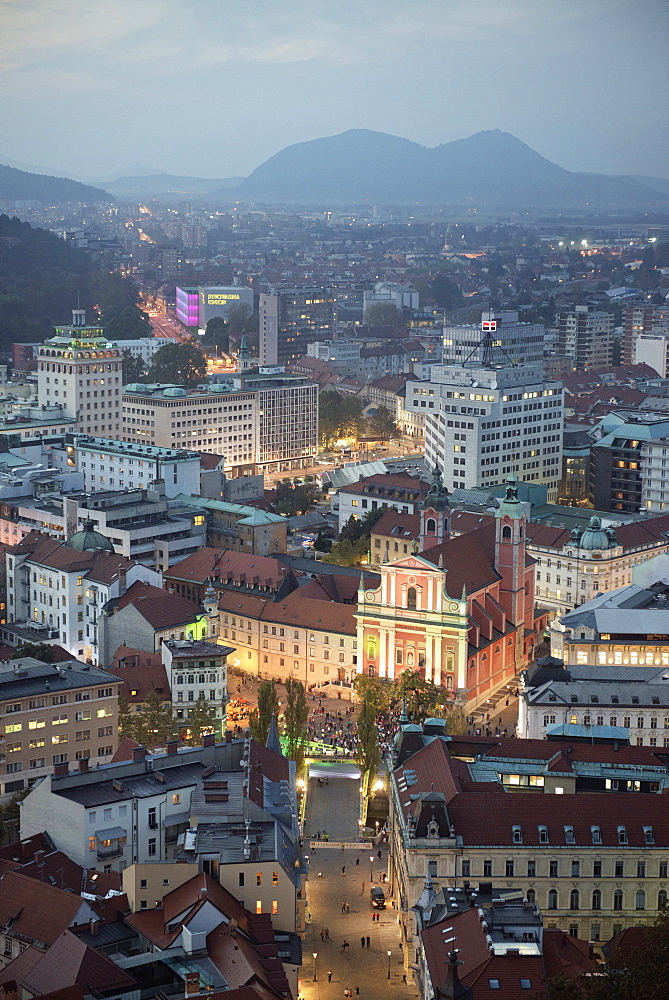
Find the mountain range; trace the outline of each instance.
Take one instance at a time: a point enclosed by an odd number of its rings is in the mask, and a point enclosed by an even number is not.
[[[339,134],[288,146],[261,164],[246,178],[211,179],[156,173],[118,177],[94,187],[63,179],[22,172],[10,167],[0,167],[0,198],[57,201],[54,191],[63,192],[62,201],[90,201],[113,200],[111,193],[121,197],[197,196],[224,204],[233,201],[316,206],[368,204],[431,205],[493,209],[580,209],[584,210],[661,209],[667,205],[669,181],[659,178],[571,172],[543,157],[521,140],[501,130],[482,131],[464,139],[429,147],[392,135],[364,129],[353,129]]]
[[[597,208],[655,206],[662,203],[662,194],[633,178],[571,172],[553,163],[510,134],[499,130],[482,131],[468,138],[429,148],[399,137],[367,130],[350,130],[338,135],[288,146],[255,169],[234,192],[243,200],[324,204],[356,202],[530,208],[571,206]]]

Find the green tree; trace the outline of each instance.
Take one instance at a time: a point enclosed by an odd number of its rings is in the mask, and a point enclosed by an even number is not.
[[[122,737],[128,737],[139,742],[142,740],[138,739],[139,725],[139,717],[138,713],[133,712],[133,707],[129,702],[126,696],[121,693],[118,700],[118,723],[119,735]]]
[[[17,647],[15,653],[11,658],[12,660],[24,657],[32,657],[46,663],[60,662],[71,658],[65,655],[53,646],[47,643],[34,643],[26,642]]]
[[[306,725],[308,720],[309,711],[304,686],[301,681],[290,678],[286,680],[286,694],[287,702],[283,720],[287,756],[295,762],[298,774],[302,770],[304,759],[304,748],[307,741]]]
[[[375,510],[368,511],[362,518],[356,518],[352,515],[342,529],[339,536],[339,540],[348,540],[354,543],[362,539],[366,539],[367,547],[369,547],[370,534],[372,529],[380,519],[388,508],[387,505],[383,504]]]
[[[229,340],[228,325],[222,317],[212,317],[207,323],[204,338],[204,344],[216,347],[227,354],[230,348]]]
[[[468,725],[466,716],[463,710],[460,706],[454,706],[445,711],[446,726],[446,730],[449,735],[465,735],[468,731]]]
[[[326,390],[319,395],[319,435],[324,448],[332,447],[338,439],[358,436],[364,424],[362,413],[362,401],[356,396],[344,395],[332,390]]]
[[[147,315],[138,306],[132,305],[119,309],[110,310],[102,315],[101,321],[106,337],[113,341],[131,340],[152,337],[152,329]]]
[[[293,484],[288,478],[277,484],[274,504],[276,512],[290,516],[310,512],[321,497],[321,490],[317,483],[313,482]]]
[[[405,703],[408,716],[413,722],[420,723],[427,717],[435,716],[439,712],[444,696],[441,688],[422,678],[418,671],[410,670],[404,670],[394,683],[394,696],[396,701]]]
[[[600,966],[595,975],[584,975],[574,980],[561,976],[547,980],[548,996],[553,1000],[666,1000],[669,977],[669,912],[659,914],[653,926],[644,928],[643,942],[633,948],[619,949],[614,952],[606,966]]]
[[[353,543],[348,539],[344,539],[335,543],[328,554],[324,555],[321,561],[326,563],[348,567],[352,567],[361,566],[367,564],[369,560],[369,539],[364,537]]]
[[[445,274],[438,274],[432,283],[432,294],[438,305],[447,310],[453,310],[462,304],[462,293],[459,287]]]
[[[358,748],[356,760],[364,774],[369,771],[369,789],[372,785],[372,780],[378,769],[381,758],[378,736],[377,717],[378,711],[375,693],[370,687],[364,691],[357,725]]]
[[[175,343],[163,346],[153,355],[153,361],[148,376],[150,382],[159,383],[169,383],[191,388],[206,380],[207,372],[207,359],[201,350],[192,344]]]
[[[333,544],[332,540],[324,537],[323,536],[320,530],[316,539],[313,545],[314,549],[319,552],[329,553],[331,551]]]
[[[264,745],[267,740],[272,717],[278,715],[278,701],[275,682],[271,680],[266,680],[259,683],[257,707],[249,713],[249,725],[251,738]]]
[[[404,325],[403,313],[393,303],[387,302],[377,302],[368,307],[364,313],[364,321],[367,326],[372,327],[391,327],[396,328]]]
[[[140,735],[134,737],[144,745],[150,748],[161,746],[177,732],[177,726],[170,707],[162,702],[157,692],[151,690],[139,716]]]
[[[122,350],[123,362],[123,380],[124,384],[140,382],[145,379],[147,372],[147,367],[142,357],[133,355],[130,350]]]
[[[388,714],[393,696],[393,686],[391,682],[383,678],[369,676],[362,674],[357,674],[353,682],[356,695],[361,703],[366,698],[373,702],[376,715]]]
[[[384,406],[379,406],[375,413],[371,418],[370,423],[370,427],[373,436],[376,436],[382,440],[388,440],[394,436],[397,432],[397,427],[394,416],[388,408]]]
[[[196,746],[201,743],[203,735],[213,733],[220,737],[220,720],[217,716],[215,707],[206,700],[201,694],[190,710],[188,720],[186,724],[188,732],[187,741]]]
[[[247,325],[251,319],[253,311],[250,305],[243,303],[238,303],[228,308],[226,319],[230,333],[234,336],[238,336],[247,331]]]

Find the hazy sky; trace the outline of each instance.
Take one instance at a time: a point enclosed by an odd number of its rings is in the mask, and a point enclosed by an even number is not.
[[[667,176],[667,0],[3,0],[1,52],[3,105],[0,162],[11,160],[79,178],[108,179],[131,167],[210,177],[245,174],[285,145],[355,128],[370,128],[433,145],[495,127],[509,131],[552,160],[572,170]]]

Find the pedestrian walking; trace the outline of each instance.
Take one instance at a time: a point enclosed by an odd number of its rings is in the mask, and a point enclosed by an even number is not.
[[[366,947],[369,948],[370,948],[370,937],[368,936],[366,936]]]
[[[360,861],[359,857],[357,858],[355,863],[356,867],[359,867]]]
[[[350,913],[350,905],[347,901],[346,906],[346,912],[347,914]]]
[[[325,938],[325,934],[324,929],[321,929],[320,935],[321,937],[322,942],[323,942]]]
[[[359,997],[360,993],[359,987],[356,987],[355,990],[355,995]]]
[[[363,936],[361,936],[361,947],[364,948],[365,946],[365,937]]]
[[[365,881],[363,879],[361,893],[364,894],[365,889],[365,885],[366,885]]]
[[[332,980],[333,973],[330,969],[327,973],[327,977],[329,984]]]
[[[345,901],[342,901],[341,912],[344,913],[345,913],[346,904]]]
[[[342,876],[345,876],[346,874],[346,866],[342,866]]]
[[[341,845],[341,851],[344,852],[345,848],[345,846],[343,842]]]
[[[329,929],[326,925],[325,930],[325,940],[328,941],[329,941]]]

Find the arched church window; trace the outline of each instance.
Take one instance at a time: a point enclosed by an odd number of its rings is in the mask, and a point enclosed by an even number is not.
[[[416,610],[417,604],[417,595],[416,588],[410,586],[407,591],[407,610]]]
[[[511,529],[508,525],[503,527],[502,532],[502,538],[505,539],[511,539],[512,535],[512,533]]]
[[[434,534],[436,531],[436,524],[434,518],[429,518],[426,522],[426,534]]]

